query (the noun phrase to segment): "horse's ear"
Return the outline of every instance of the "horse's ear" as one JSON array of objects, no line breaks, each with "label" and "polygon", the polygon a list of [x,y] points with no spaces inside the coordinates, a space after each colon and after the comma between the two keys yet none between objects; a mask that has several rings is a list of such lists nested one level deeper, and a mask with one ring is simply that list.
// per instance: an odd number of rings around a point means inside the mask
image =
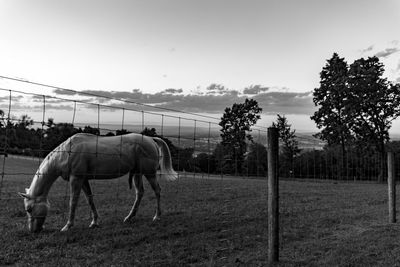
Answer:
[{"label": "horse's ear", "polygon": [[31,198],[27,193],[23,193],[19,192],[19,194],[18,192],[19,196],[24,197],[22,198],[30,199]]}]

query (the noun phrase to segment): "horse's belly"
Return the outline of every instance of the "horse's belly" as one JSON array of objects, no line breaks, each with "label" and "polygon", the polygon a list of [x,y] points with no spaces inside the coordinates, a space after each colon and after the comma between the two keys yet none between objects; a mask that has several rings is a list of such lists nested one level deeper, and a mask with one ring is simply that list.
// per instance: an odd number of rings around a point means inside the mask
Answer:
[{"label": "horse's belly", "polygon": [[88,177],[86,178],[90,179],[112,179],[117,178],[123,176],[133,169],[135,167],[128,161],[124,160],[119,157],[111,155],[107,156],[101,156],[103,157],[81,158],[76,158],[73,163],[71,167],[71,173],[76,175]]},{"label": "horse's belly", "polygon": [[109,163],[97,164],[92,169],[91,167],[89,176],[94,177],[91,179],[111,179],[120,177],[128,173],[132,168],[132,166],[129,166],[125,164],[122,164],[118,162],[107,162]]},{"label": "horse's belly", "polygon": [[119,174],[113,173],[115,174],[95,174],[89,175],[86,177],[90,180],[106,180],[119,178],[127,174],[128,173]]}]

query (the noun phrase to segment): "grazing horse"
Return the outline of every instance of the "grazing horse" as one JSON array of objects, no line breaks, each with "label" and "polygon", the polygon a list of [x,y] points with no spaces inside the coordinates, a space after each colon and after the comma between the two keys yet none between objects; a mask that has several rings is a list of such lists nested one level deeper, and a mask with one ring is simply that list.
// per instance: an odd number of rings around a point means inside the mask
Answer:
[{"label": "grazing horse", "polygon": [[49,207],[47,197],[50,189],[55,180],[60,176],[70,183],[69,217],[66,224],[60,231],[67,231],[73,226],[76,209],[81,189],[84,193],[91,209],[92,221],[89,228],[98,227],[98,214],[93,199],[93,195],[89,183],[90,179],[114,179],[129,173],[129,183],[131,187],[133,177],[136,194],[136,198],[132,208],[124,221],[125,222],[135,216],[144,192],[142,174],[146,177],[155,193],[157,202],[157,208],[153,220],[158,220],[161,214],[160,201],[160,187],[157,181],[156,173],[159,168],[161,176],[167,180],[175,180],[178,176],[172,167],[171,156],[168,146],[162,139],[133,133],[119,136],[107,137],[80,133],[71,137],[49,153],[40,165],[29,188],[25,193],[19,193],[24,199],[24,204],[28,217],[28,227],[31,232],[41,232]]}]

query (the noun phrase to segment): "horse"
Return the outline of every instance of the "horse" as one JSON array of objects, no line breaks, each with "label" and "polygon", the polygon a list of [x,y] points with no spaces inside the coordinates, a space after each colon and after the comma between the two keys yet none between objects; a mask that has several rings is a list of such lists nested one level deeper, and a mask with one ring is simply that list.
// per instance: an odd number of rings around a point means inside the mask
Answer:
[{"label": "horse", "polygon": [[156,195],[157,207],[153,220],[159,220],[161,214],[160,199],[160,193],[161,189],[157,180],[157,170],[160,170],[160,176],[165,179],[171,181],[175,180],[179,177],[173,169],[170,151],[167,145],[161,138],[145,136],[141,134],[132,133],[118,136],[101,136],[83,133],[78,133],[66,140],[47,155],[38,168],[34,176],[29,189],[25,189],[26,193],[18,193],[24,200],[24,205],[28,218],[28,227],[31,232],[40,232],[43,227],[50,205],[47,197],[51,187],[57,178],[61,176],[64,180],[69,181],[70,189],[69,212],[68,221],[61,231],[68,231],[74,224],[75,212],[81,190],[83,190],[91,210],[91,221],[89,228],[98,227],[98,213],[95,206],[89,180],[96,179],[101,180],[118,178],[129,173],[129,184],[131,188],[133,177],[136,196],[134,203],[129,213],[124,219],[125,223],[135,216],[144,193],[142,174],[146,177]]}]

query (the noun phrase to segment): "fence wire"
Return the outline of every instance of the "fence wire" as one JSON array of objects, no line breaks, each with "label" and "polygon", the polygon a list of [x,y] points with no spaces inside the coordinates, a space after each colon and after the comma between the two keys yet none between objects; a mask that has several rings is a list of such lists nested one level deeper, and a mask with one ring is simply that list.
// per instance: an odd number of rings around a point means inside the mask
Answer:
[{"label": "fence wire", "polygon": [[[44,159],[55,147],[75,133],[83,132],[95,134],[97,142],[101,136],[122,136],[129,132],[159,136],[167,142],[171,152],[173,167],[180,177],[174,184],[160,181],[162,189],[162,202],[166,212],[166,217],[177,229],[173,236],[183,236],[189,260],[194,250],[200,254],[203,260],[207,259],[210,265],[238,265],[246,257],[259,257],[256,253],[243,256],[242,247],[266,247],[266,178],[267,173],[266,128],[256,126],[252,132],[254,143],[248,143],[244,159],[231,156],[234,148],[222,146],[218,131],[220,127],[215,119],[194,114],[159,109],[131,101],[113,99],[115,106],[91,99],[61,98],[51,95],[37,94],[2,88],[0,98],[2,111],[0,133],[1,165],[0,198],[1,206],[0,215],[6,228],[12,225],[6,221],[17,219],[16,227],[23,228],[25,217],[21,200],[16,193],[28,186]],[[292,159],[282,152],[279,161],[279,178],[301,181],[360,181],[377,182],[387,177],[386,158],[368,149],[348,149],[344,155],[341,149],[316,147],[315,149],[304,149]],[[133,201],[132,193],[127,190],[128,185],[127,178],[92,182],[95,196],[102,196],[96,201],[99,208],[105,233],[109,234],[116,245],[122,237],[132,233],[134,227],[115,227]],[[52,208],[47,222],[52,225],[63,225],[67,219],[69,184],[57,180],[52,188],[51,198]],[[156,265],[173,265],[174,252],[166,253],[164,261],[155,262],[161,258],[156,254],[160,248],[157,242],[152,242],[150,259]],[[293,204],[282,208],[283,217],[289,222],[292,214],[304,208],[297,201],[296,194]],[[96,145],[96,151],[87,153],[94,156],[112,156],[117,158],[121,156],[121,149],[111,154],[98,150]],[[81,199],[76,217],[87,217],[88,204]],[[65,241],[58,244],[58,255],[65,255],[68,251],[68,236]],[[171,238],[160,234],[159,240],[167,239],[169,247],[177,246]],[[397,180],[400,173],[400,157],[396,155]],[[176,217],[184,217],[186,222],[176,226]],[[142,208],[144,216],[152,216],[152,211]],[[23,108],[24,101],[33,105],[29,110]],[[53,153],[73,153],[70,148]],[[290,198],[292,191],[287,191],[283,198]],[[152,190],[146,186],[147,195],[151,195]],[[106,252],[112,258],[114,253],[110,250]],[[153,205],[154,196],[148,198]],[[103,97],[91,94],[86,97]],[[70,258],[70,265],[77,264]],[[349,197],[345,191],[341,196]],[[65,90],[59,87],[52,87],[58,90]],[[77,91],[67,91],[76,95]],[[144,239],[153,237],[144,235]],[[199,244],[198,240],[206,240]]]},{"label": "fence wire", "polygon": [[[7,204],[21,201],[15,192],[22,191],[21,185],[28,187],[34,174],[43,175],[37,172],[45,159],[57,146],[75,133],[83,132],[95,134],[97,142],[101,136],[121,136],[121,143],[123,134],[130,132],[146,135],[147,134],[158,136],[166,141],[171,151],[173,167],[178,173],[179,177],[177,182],[179,190],[192,190],[191,199],[182,200],[192,203],[193,210],[189,212],[194,219],[200,213],[205,215],[204,221],[191,220],[189,240],[195,241],[199,239],[207,240],[210,229],[218,232],[216,243],[212,251],[204,242],[200,249],[204,255],[213,254],[212,261],[224,265],[239,251],[242,244],[251,242],[251,236],[241,236],[239,230],[248,218],[236,210],[238,206],[245,206],[255,216],[262,217],[262,213],[266,211],[261,208],[254,209],[267,200],[262,195],[244,194],[238,194],[235,187],[238,178],[261,179],[265,181],[266,171],[266,148],[262,144],[266,142],[266,129],[258,126],[253,129],[254,144],[248,143],[249,150],[244,158],[231,157],[226,147],[220,145],[219,126],[217,122],[206,117],[190,118],[156,112],[146,105],[146,110],[126,106],[133,103],[117,99],[122,105],[109,105],[74,99],[61,98],[54,96],[28,93],[18,90],[0,88],[0,92],[8,93],[6,101],[1,102],[0,110],[8,110],[7,115],[1,118],[1,149],[3,156],[1,170],[0,201]],[[122,210],[121,203],[130,203],[123,189],[127,187],[127,181],[117,179],[113,181],[93,181],[96,196],[102,194],[96,192],[98,188],[103,191],[110,187],[114,188],[111,203],[112,217],[120,217]],[[56,181],[54,188],[55,193],[51,194],[52,208],[50,215],[58,215],[58,224],[62,225],[67,219],[69,184]],[[20,111],[18,107],[24,101],[41,104],[32,108],[32,118],[29,110]],[[85,153],[95,156],[108,156],[121,157],[121,151],[113,154],[103,152],[96,147],[96,151]],[[57,106],[68,111],[69,121],[63,120],[57,121],[58,115]],[[111,228],[112,236],[116,243],[121,234],[119,229]],[[180,204],[169,199],[175,197],[170,194],[165,200],[179,208]],[[67,249],[65,244],[59,246],[59,254],[64,255]],[[210,207],[206,204],[208,200],[217,201],[219,205]],[[70,149],[58,150],[52,153],[75,153]],[[87,121],[85,112],[95,115],[93,121]],[[108,120],[110,113],[115,121],[120,121],[114,124]],[[264,234],[258,230],[250,235],[262,236]],[[78,205],[89,208],[85,201]],[[161,185],[173,190],[168,184]],[[29,116],[16,116],[12,113],[20,114]],[[204,205],[207,213],[202,211]],[[193,242],[188,242],[189,248]],[[214,217],[221,219],[217,222]],[[48,223],[55,222],[54,218]],[[197,114],[187,113],[192,116]],[[193,250],[199,249],[193,246]]]}]

